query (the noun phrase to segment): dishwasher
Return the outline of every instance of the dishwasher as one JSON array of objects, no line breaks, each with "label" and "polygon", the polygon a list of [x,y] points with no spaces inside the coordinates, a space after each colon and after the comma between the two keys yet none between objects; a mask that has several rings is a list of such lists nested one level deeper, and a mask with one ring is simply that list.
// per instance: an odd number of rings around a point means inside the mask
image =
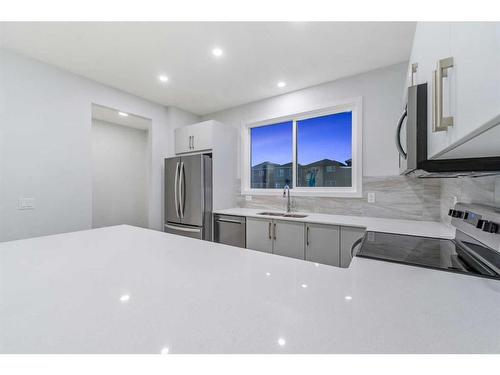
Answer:
[{"label": "dishwasher", "polygon": [[214,242],[245,248],[246,246],[246,219],[245,217],[229,215],[215,214],[214,217]]}]

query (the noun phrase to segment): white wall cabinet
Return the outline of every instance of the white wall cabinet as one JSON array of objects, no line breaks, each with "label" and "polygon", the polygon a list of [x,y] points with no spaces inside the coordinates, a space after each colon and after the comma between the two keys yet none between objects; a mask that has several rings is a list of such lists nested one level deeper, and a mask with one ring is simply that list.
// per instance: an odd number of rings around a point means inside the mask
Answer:
[{"label": "white wall cabinet", "polygon": [[340,232],[340,267],[345,268],[349,267],[351,260],[351,250],[353,245],[356,241],[364,236],[365,228],[347,227],[342,226]]},{"label": "white wall cabinet", "polygon": [[273,221],[273,253],[279,255],[300,259],[304,259],[304,223],[281,221],[275,220],[277,221]]},{"label": "white wall cabinet", "polygon": [[246,245],[248,249],[272,253],[273,243],[273,236],[272,232],[273,226],[272,220],[249,218],[247,218],[246,225]]},{"label": "white wall cabinet", "polygon": [[[407,86],[411,81],[411,64],[418,63],[418,69],[414,76],[414,84],[428,83],[428,157],[446,157],[445,152],[470,134],[483,126],[500,114],[500,47],[500,23],[496,22],[485,23],[481,22],[419,22],[417,25],[409,63]],[[445,116],[453,116],[454,124],[445,131],[432,133],[432,115],[433,71],[437,69],[438,60],[453,56],[454,66],[448,70],[448,77],[443,80],[443,111]]]},{"label": "white wall cabinet", "polygon": [[210,120],[191,125],[180,127],[175,130],[175,153],[179,154],[210,150],[213,148],[213,134],[215,125],[215,121]]},{"label": "white wall cabinet", "polygon": [[306,231],[305,236],[305,256],[306,260],[318,263],[336,266],[340,266],[340,227],[333,225],[312,224],[306,223],[305,228]]}]

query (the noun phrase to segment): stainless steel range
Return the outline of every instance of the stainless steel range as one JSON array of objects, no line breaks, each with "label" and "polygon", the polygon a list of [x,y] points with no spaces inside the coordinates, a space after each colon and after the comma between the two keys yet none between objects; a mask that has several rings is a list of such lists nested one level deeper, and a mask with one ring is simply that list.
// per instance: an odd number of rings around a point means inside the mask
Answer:
[{"label": "stainless steel range", "polygon": [[471,204],[457,203],[454,208],[449,210],[452,224],[456,229],[455,239],[444,239],[377,232],[367,232],[364,237],[356,256],[361,257],[410,265],[477,276],[500,279],[500,208]]}]

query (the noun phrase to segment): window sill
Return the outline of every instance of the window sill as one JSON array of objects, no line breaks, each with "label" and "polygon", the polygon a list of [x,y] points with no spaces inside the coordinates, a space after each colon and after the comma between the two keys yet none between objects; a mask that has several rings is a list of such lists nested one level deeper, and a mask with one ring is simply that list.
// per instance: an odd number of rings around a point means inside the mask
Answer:
[{"label": "window sill", "polygon": [[[362,191],[353,191],[352,189],[338,190],[320,189],[313,191],[302,190],[295,188],[297,189],[290,189],[290,197],[320,197],[343,198],[362,198],[363,196]],[[241,191],[241,195],[269,196],[283,196],[283,189],[245,189]]]}]

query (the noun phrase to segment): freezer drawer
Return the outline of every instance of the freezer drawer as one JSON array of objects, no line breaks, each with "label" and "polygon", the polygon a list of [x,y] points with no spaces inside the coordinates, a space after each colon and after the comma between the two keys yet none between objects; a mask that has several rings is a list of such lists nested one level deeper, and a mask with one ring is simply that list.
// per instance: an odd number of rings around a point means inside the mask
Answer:
[{"label": "freezer drawer", "polygon": [[246,218],[237,216],[225,215],[214,215],[214,242],[245,248],[246,246]]},{"label": "freezer drawer", "polygon": [[203,227],[198,227],[181,225],[174,223],[165,223],[164,227],[166,233],[174,234],[198,239],[203,239]]}]

